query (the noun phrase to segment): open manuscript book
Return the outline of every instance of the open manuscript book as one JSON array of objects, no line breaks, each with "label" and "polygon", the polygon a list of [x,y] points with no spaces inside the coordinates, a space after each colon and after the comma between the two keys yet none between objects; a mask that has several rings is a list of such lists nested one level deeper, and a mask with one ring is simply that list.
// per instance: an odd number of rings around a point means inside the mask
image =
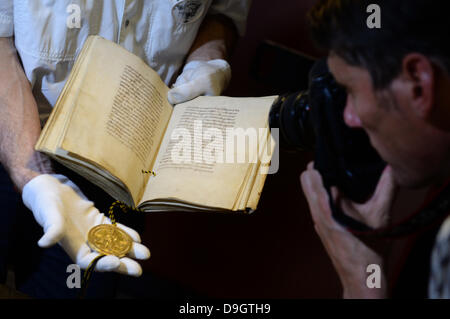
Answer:
[{"label": "open manuscript book", "polygon": [[[98,36],[89,36],[79,56],[36,145],[36,149],[47,154],[103,189],[114,198],[145,211],[239,211],[250,212],[256,209],[275,145],[268,129],[268,114],[275,97],[243,98],[221,97],[200,97],[173,107],[167,100],[168,87],[163,83],[158,74],[139,58],[118,45]],[[257,150],[246,147],[242,150],[236,137],[234,148],[225,142],[226,132],[232,128],[249,129],[257,132]],[[245,152],[245,161],[239,160],[239,152]],[[245,147],[251,144],[249,135]],[[155,175],[142,172],[153,171]]]}]

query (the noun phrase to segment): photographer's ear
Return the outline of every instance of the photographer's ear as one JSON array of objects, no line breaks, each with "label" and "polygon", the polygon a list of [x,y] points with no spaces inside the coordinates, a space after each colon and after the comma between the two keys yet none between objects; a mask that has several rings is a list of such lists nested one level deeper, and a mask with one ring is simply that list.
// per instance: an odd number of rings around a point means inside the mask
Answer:
[{"label": "photographer's ear", "polygon": [[398,83],[393,85],[402,93],[399,99],[405,99],[404,104],[400,103],[407,107],[419,117],[425,119],[430,116],[434,104],[435,78],[434,68],[429,58],[421,54],[416,53],[412,53],[407,55],[403,58],[401,74],[399,78],[400,81],[393,81]]}]

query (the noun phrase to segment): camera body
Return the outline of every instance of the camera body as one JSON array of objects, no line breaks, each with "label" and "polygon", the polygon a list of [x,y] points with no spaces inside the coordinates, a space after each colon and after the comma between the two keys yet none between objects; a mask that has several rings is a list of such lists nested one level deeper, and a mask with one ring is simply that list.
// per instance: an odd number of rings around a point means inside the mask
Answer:
[{"label": "camera body", "polygon": [[383,170],[386,164],[371,145],[367,134],[361,129],[350,128],[344,123],[343,114],[347,97],[344,89],[337,84],[329,70],[325,58],[316,62],[309,73],[309,86],[308,90],[280,96],[273,104],[269,116],[269,124],[271,128],[280,128],[280,147],[287,149],[293,149],[301,151],[315,151],[315,168],[321,173],[324,185],[329,190],[330,186],[335,186],[348,198],[359,203],[365,202],[373,193]]}]

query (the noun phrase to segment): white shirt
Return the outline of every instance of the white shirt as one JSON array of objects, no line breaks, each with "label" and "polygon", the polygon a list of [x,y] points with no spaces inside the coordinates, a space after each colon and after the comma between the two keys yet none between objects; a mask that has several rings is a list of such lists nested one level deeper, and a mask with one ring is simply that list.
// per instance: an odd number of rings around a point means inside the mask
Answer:
[{"label": "white shirt", "polygon": [[240,34],[244,33],[247,14],[251,0],[0,0],[0,37],[13,37],[26,74],[33,87],[33,93],[38,103],[41,119],[45,119],[50,112],[69,75],[75,60],[88,36],[95,34],[116,42],[143,59],[158,73],[167,85],[173,82],[196,36],[198,29],[206,14],[224,14],[233,20]]}]

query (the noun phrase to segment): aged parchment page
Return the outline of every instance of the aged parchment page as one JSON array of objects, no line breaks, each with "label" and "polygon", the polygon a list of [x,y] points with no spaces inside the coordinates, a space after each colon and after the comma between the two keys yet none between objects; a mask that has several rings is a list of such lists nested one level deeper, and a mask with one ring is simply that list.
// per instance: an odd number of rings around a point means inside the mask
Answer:
[{"label": "aged parchment page", "polygon": [[[275,97],[251,98],[209,97],[201,96],[191,101],[177,105],[174,110],[153,169],[157,173],[149,181],[141,202],[154,200],[171,199],[205,206],[232,210],[236,204],[249,178],[248,174],[255,164],[250,162],[250,147],[244,147],[245,157],[244,163],[239,163],[236,154],[230,154],[226,144],[226,129],[240,128],[244,131],[255,131],[257,141],[259,129],[267,127],[267,119],[269,111]],[[210,132],[222,132],[223,150],[223,164],[211,158],[205,150],[213,143],[220,140]],[[181,134],[186,131],[191,133],[190,149],[192,153],[186,158],[179,156],[187,162],[175,162],[172,154],[186,155],[184,151],[180,146],[182,142]],[[235,160],[227,164],[227,156]],[[196,129],[202,133],[195,134]],[[235,147],[239,144],[236,140]]]},{"label": "aged parchment page", "polygon": [[135,203],[139,201],[149,176],[142,173],[142,169],[147,170],[151,167],[156,155],[173,109],[166,99],[168,89],[157,74],[139,58],[118,45],[98,37],[94,37],[90,56],[86,59],[87,71],[77,87],[71,88],[78,91],[73,112],[60,147],[85,160],[103,168],[120,180],[126,185]]}]

